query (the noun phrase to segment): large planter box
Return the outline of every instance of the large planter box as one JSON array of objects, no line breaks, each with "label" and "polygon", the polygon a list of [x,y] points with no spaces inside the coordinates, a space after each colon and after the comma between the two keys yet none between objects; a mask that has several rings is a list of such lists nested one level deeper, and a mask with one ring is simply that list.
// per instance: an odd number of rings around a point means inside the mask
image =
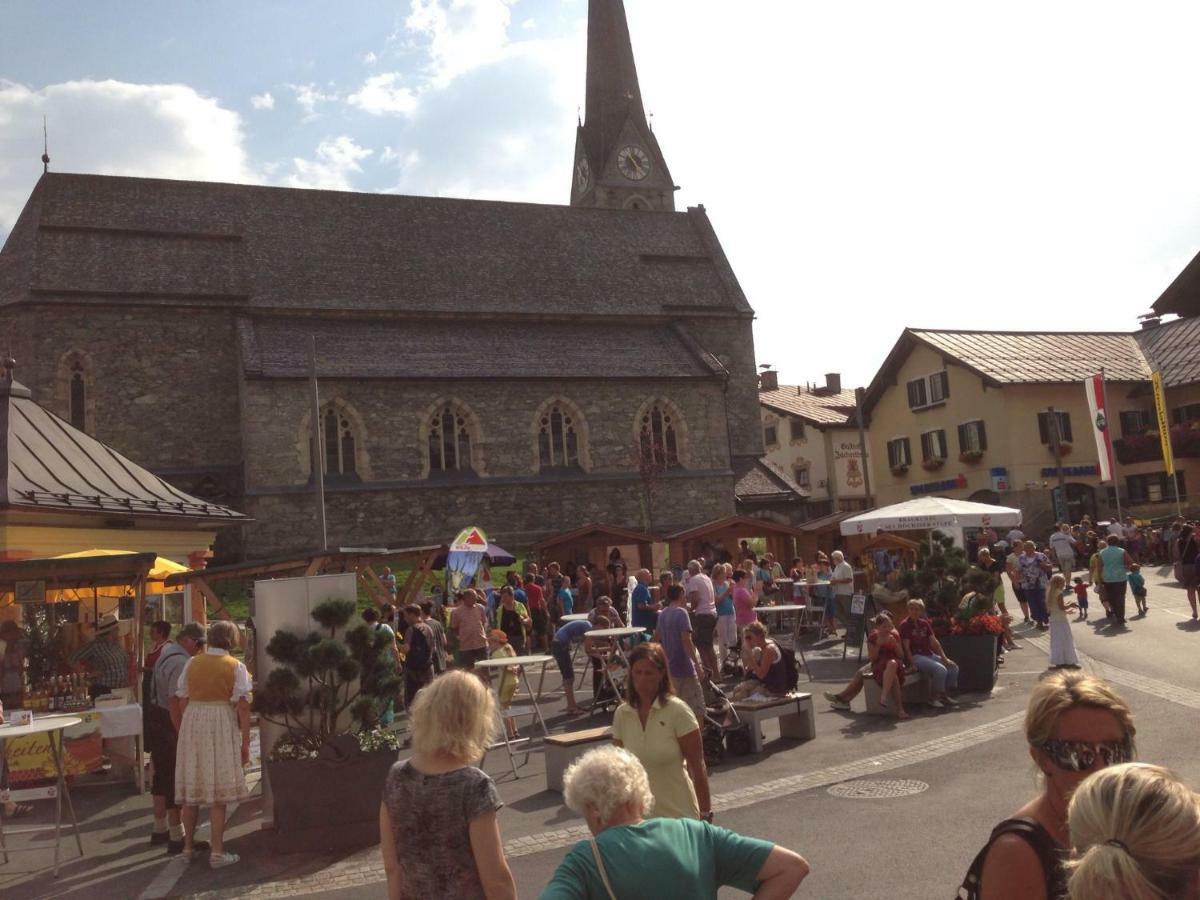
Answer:
[{"label": "large planter box", "polygon": [[997,655],[999,635],[953,635],[938,638],[947,656],[960,666],[959,689],[964,691],[979,692],[990,692],[994,687],[998,674]]},{"label": "large planter box", "polygon": [[276,831],[282,834],[305,831],[313,828],[328,829],[378,822],[380,800],[388,771],[398,758],[397,750],[381,750],[368,753],[358,753],[339,761],[319,759],[303,760],[266,761],[265,766],[270,783],[274,806],[274,823]]}]

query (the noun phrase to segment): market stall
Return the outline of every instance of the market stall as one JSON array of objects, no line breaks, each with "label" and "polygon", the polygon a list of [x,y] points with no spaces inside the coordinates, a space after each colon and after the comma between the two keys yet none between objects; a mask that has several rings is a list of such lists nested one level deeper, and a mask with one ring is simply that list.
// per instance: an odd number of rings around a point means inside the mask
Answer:
[{"label": "market stall", "polygon": [[673,566],[684,566],[689,560],[702,557],[707,560],[740,562],[740,542],[761,539],[765,541],[766,549],[786,569],[796,552],[796,540],[803,534],[798,528],[765,519],[736,515],[727,517],[670,535],[666,539],[670,546],[670,561]]},{"label": "market stall", "polygon": [[940,497],[923,497],[868,511],[848,518],[841,523],[841,534],[848,536],[864,535],[873,536],[880,532],[909,532],[922,537],[936,529],[954,537],[957,546],[965,547],[964,534],[965,529],[1009,528],[1019,526],[1023,516],[1019,509]]},{"label": "market stall", "polygon": [[654,549],[661,539],[646,533],[604,524],[593,523],[577,529],[549,536],[533,546],[534,555],[542,565],[555,560],[568,568],[588,563],[598,571],[604,571],[614,550],[630,571],[640,568],[655,569]]}]

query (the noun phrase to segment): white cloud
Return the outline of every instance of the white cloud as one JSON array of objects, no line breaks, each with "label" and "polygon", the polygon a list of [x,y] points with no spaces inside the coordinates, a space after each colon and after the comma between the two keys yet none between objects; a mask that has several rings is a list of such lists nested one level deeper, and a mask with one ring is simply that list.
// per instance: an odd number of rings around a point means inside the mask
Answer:
[{"label": "white cloud", "polygon": [[521,22],[521,28],[527,31],[535,29],[537,27],[537,23],[535,19],[531,18],[528,18]]},{"label": "white cloud", "polygon": [[410,12],[405,24],[409,31],[427,45],[430,58],[429,70],[432,83],[440,87],[446,86],[458,75],[501,58],[508,47],[507,31],[511,20],[510,8],[516,0],[412,0]]},{"label": "white cloud", "polygon": [[293,171],[283,181],[289,187],[314,188],[333,190],[352,190],[351,175],[362,173],[361,162],[373,154],[373,150],[359,146],[350,136],[342,135],[335,138],[327,138],[317,146],[314,159],[310,160],[299,158],[292,159]]},{"label": "white cloud", "polygon": [[409,169],[419,164],[421,158],[418,150],[412,149],[406,152],[398,150],[390,146],[386,146],[378,158],[381,163],[387,165],[394,165],[403,169]]},{"label": "white cloud", "polygon": [[348,103],[373,115],[397,114],[404,115],[411,114],[416,108],[418,100],[417,93],[412,89],[399,83],[402,77],[399,73],[392,72],[372,76],[367,79],[359,90],[346,98]]},{"label": "white cloud", "polygon": [[366,65],[374,65],[378,60],[378,55],[373,51],[369,51],[364,54],[362,61]]},{"label": "white cloud", "polygon": [[10,228],[41,170],[42,116],[47,116],[52,170],[105,174],[250,183],[259,180],[247,161],[241,116],[187,86],[174,84],[137,84],[112,80],[99,81],[85,80],[58,83],[36,90],[15,82],[0,80],[0,230]]},{"label": "white cloud", "polygon": [[293,84],[287,85],[293,92],[296,102],[305,113],[305,121],[310,121],[318,117],[317,108],[320,104],[338,99],[336,93],[328,92],[314,84],[310,83],[301,85]]},{"label": "white cloud", "polygon": [[274,109],[275,103],[275,99],[269,91],[258,95],[254,95],[250,98],[251,106],[257,110],[270,110]]}]

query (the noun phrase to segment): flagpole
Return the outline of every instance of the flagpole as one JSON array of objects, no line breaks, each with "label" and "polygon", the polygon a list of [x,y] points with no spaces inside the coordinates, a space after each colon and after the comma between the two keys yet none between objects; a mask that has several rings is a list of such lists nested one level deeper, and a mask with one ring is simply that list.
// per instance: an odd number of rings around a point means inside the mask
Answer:
[{"label": "flagpole", "polygon": [[1099,372],[1102,390],[1105,400],[1105,432],[1104,436],[1107,450],[1111,462],[1114,491],[1117,509],[1117,521],[1123,521],[1120,494],[1120,481],[1116,471],[1116,459],[1112,448],[1111,433],[1111,424],[1108,419],[1109,408],[1107,388],[1103,365]]},{"label": "flagpole", "polygon": [[309,361],[311,394],[312,434],[311,452],[315,491],[318,528],[322,550],[328,550],[325,502],[324,475],[324,459],[321,450],[320,431],[321,427],[319,394],[316,361],[315,336],[310,336]]}]

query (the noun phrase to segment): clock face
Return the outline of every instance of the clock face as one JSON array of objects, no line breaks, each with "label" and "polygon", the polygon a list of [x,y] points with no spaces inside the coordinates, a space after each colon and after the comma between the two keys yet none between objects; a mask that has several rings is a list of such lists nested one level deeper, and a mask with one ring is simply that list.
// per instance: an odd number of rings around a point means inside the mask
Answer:
[{"label": "clock face", "polygon": [[647,153],[638,146],[626,146],[620,150],[617,158],[618,168],[625,177],[634,181],[641,181],[649,175],[651,168],[651,160]]},{"label": "clock face", "polygon": [[575,170],[575,178],[577,190],[580,194],[588,189],[591,179],[590,165],[586,157],[581,157],[578,161]]}]

